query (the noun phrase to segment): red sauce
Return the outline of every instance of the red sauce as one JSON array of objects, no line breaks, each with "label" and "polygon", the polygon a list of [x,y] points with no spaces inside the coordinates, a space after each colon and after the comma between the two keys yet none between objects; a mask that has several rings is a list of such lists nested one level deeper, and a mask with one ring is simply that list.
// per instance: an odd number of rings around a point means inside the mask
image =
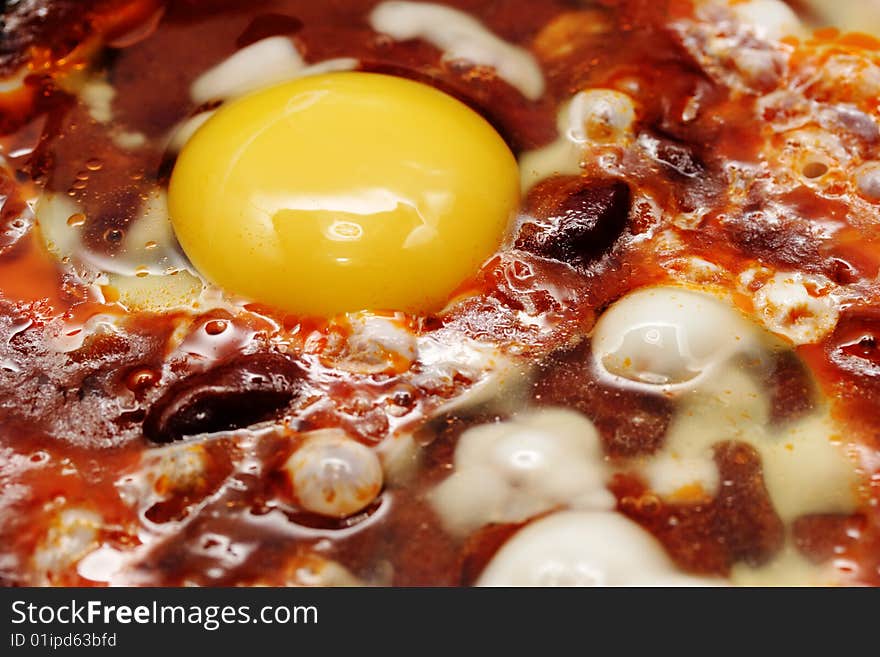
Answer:
[{"label": "red sauce", "polygon": [[[414,332],[451,331],[516,350],[540,366],[532,401],[575,408],[595,421],[611,458],[650,454],[663,445],[671,401],[602,384],[587,366],[588,333],[598,313],[631,289],[672,279],[678,266],[653,241],[661,229],[676,234],[686,255],[703,257],[735,276],[754,265],[818,274],[861,291],[862,304],[845,309],[836,330],[820,343],[784,353],[768,377],[775,422],[808,411],[815,403],[814,377],[860,445],[876,454],[880,389],[880,296],[874,280],[880,267],[878,206],[841,188],[775,187],[763,171],[766,125],[756,117],[761,95],[787,86],[832,55],[876,51],[875,39],[819,34],[813,43],[786,42],[784,57],[742,89],[700,63],[680,32],[695,10],[687,1],[609,0],[578,11],[562,0],[459,0],[447,3],[467,11],[502,38],[532,50],[545,72],[549,92],[532,102],[490,71],[443,61],[441,51],[422,41],[395,42],[372,31],[366,19],[373,0],[322,3],[303,0],[211,1],[107,0],[91,3],[55,0],[39,15],[31,2],[11,7],[0,45],[0,74],[25,74],[23,88],[0,96],[0,147],[9,167],[0,174],[0,360],[13,364],[0,370],[0,583],[95,584],[71,566],[39,573],[30,559],[62,508],[92,509],[104,519],[98,540],[129,555],[129,582],[154,585],[286,583],[298,564],[318,556],[335,560],[368,584],[449,585],[473,583],[492,555],[519,526],[492,526],[462,539],[448,535],[424,495],[449,472],[457,436],[470,425],[496,417],[444,417],[425,424],[429,412],[473,383],[463,376],[444,386],[417,383],[407,363],[378,374],[353,373],[337,366],[347,337],[345,328],[252,305],[237,315],[215,310],[198,317],[128,313],[109,297],[103,303],[44,250],[26,201],[37,189],[68,195],[79,203],[85,244],[112,257],[150,190],[165,184],[174,161],[162,141],[171,128],[201,109],[188,96],[193,79],[241,47],[272,35],[292,38],[307,62],[354,56],[362,68],[426,81],[463,100],[490,120],[517,154],[555,139],[558,106],[582,88],[621,89],[639,106],[636,132],[658,144],[650,157],[635,145],[622,151],[617,177],[588,156],[583,175],[547,179],[523,199],[523,231],[459,290],[472,295],[443,315],[409,319]],[[621,475],[611,485],[621,511],[653,533],[685,571],[725,575],[736,562],[766,564],[780,549],[784,531],[763,485],[760,459],[744,444],[722,444],[715,448],[716,465],[734,485],[717,497],[686,504],[664,504],[634,476]],[[277,471],[296,445],[297,432],[337,425],[371,446],[398,429],[414,430],[425,448],[417,477],[406,485],[389,485],[376,502],[353,517],[333,521],[303,512]],[[854,581],[880,585],[880,459],[874,458],[858,517],[804,517],[795,523],[796,546],[812,560],[849,559]],[[158,479],[148,507],[126,495],[126,482],[155,451],[156,442],[174,441],[195,430],[182,410],[194,408],[213,420],[212,430],[233,430],[201,442],[202,472],[186,485]],[[100,70],[115,89],[112,124],[97,123],[69,89],[71,75]],[[756,176],[745,205],[734,201],[725,172],[732,163]],[[252,369],[286,373],[285,383],[254,390],[240,376]],[[878,148],[871,135],[842,120],[838,132],[870,155]],[[127,151],[113,141],[113,130],[143,133],[145,145]],[[273,418],[284,428],[254,439],[246,427]],[[558,219],[588,217],[577,229],[552,233]],[[684,231],[669,220],[693,212],[696,228]],[[102,313],[119,319],[111,332],[95,329]],[[180,324],[188,327],[182,344],[170,338]],[[853,106],[876,110],[853,91]],[[828,93],[817,87],[813,99],[824,102]],[[542,321],[524,324],[523,312]]]}]

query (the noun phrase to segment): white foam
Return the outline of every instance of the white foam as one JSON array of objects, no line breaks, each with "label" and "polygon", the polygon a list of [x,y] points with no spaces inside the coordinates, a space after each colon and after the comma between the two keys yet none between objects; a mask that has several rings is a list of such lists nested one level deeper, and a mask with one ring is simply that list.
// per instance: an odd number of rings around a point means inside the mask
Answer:
[{"label": "white foam", "polygon": [[469,387],[434,410],[435,415],[465,411],[491,402],[500,409],[515,408],[520,402],[520,393],[528,378],[528,373],[524,365],[501,351],[494,345],[464,337],[457,331],[446,331],[440,330],[417,337],[417,348],[419,371],[413,378],[414,384],[427,389],[443,388],[453,389],[462,378],[472,383]]},{"label": "white foam", "polygon": [[403,314],[389,315],[382,315],[366,311],[347,314],[336,321],[347,329],[347,337],[341,354],[333,358],[334,366],[352,372],[368,373],[397,372],[406,370],[417,357],[417,339],[413,331],[406,323]]},{"label": "white foam", "polygon": [[46,583],[50,583],[96,547],[99,532],[103,524],[102,518],[94,511],[78,508],[68,508],[59,512],[49,525],[47,532],[32,556],[34,568],[41,578],[46,577]]},{"label": "white foam", "polygon": [[91,117],[96,121],[100,123],[108,123],[113,119],[112,103],[116,95],[116,90],[105,80],[101,78],[94,78],[85,82],[79,90],[79,97],[86,106]]}]

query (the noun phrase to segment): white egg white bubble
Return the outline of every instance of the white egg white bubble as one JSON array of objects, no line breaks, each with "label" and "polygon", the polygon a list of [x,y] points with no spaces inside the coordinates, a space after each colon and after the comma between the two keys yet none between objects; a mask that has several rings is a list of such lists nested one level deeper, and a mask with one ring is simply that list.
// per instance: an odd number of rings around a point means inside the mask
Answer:
[{"label": "white egg white bubble", "polygon": [[674,391],[692,388],[706,375],[737,352],[751,348],[755,342],[755,329],[739,312],[713,295],[676,287],[662,286],[642,289],[627,295],[613,305],[600,316],[592,336],[592,356],[597,369],[619,383],[657,391]]},{"label": "white egg white bubble", "polygon": [[383,475],[381,463],[373,450],[347,436],[344,431],[337,429],[329,429],[311,432],[286,462],[285,468],[299,504],[307,511],[330,517],[345,517],[363,509],[376,499],[382,487]]},{"label": "white egg white bubble", "polygon": [[576,412],[564,409],[546,409],[522,414],[512,420],[478,426],[463,432],[456,447],[453,473],[430,493],[430,501],[452,533],[466,533],[486,524],[519,522],[559,506],[596,509],[612,509],[615,500],[605,486],[608,473],[596,429],[588,419]]}]

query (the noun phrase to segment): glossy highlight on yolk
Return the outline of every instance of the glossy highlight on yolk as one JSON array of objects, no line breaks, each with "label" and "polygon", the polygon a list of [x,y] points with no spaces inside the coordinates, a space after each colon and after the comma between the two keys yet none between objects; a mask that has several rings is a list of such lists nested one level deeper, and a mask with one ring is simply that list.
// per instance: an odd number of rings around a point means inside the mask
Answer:
[{"label": "glossy highlight on yolk", "polygon": [[172,223],[182,247],[200,273],[228,291],[302,315],[326,315],[362,309],[428,311],[440,308],[454,289],[496,250],[517,207],[519,196],[517,163],[503,140],[485,120],[461,102],[429,86],[387,75],[345,72],[302,78],[251,94],[222,107],[186,144],[175,166],[168,191]]}]

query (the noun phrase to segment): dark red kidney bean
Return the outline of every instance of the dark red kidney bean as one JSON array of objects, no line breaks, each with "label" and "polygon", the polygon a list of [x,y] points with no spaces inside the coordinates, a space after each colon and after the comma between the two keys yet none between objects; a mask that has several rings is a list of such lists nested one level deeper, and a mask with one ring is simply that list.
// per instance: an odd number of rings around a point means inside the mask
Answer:
[{"label": "dark red kidney bean", "polygon": [[625,230],[630,211],[632,196],[628,184],[620,180],[590,181],[576,176],[575,178],[555,178],[538,185],[530,195],[530,203],[526,208],[535,219],[524,224],[516,240],[516,248],[574,265],[584,265],[604,254]]},{"label": "dark red kidney bean", "polygon": [[144,436],[155,442],[166,443],[192,435],[242,428],[270,418],[287,406],[299,391],[302,374],[302,368],[288,357],[273,352],[238,357],[211,370],[190,376],[172,385],[151,407],[143,424]]}]

